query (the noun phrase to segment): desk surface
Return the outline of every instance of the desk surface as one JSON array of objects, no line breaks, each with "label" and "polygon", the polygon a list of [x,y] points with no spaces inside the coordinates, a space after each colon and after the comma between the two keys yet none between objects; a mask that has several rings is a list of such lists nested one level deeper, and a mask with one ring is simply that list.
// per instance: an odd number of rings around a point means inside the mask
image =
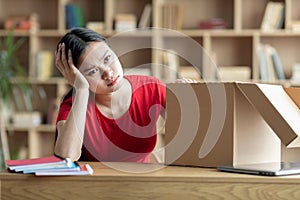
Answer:
[{"label": "desk surface", "polygon": [[[1,200],[6,199],[63,199],[148,199],[215,199],[296,199],[300,199],[300,175],[277,177],[268,177],[220,172],[215,169],[188,167],[169,166],[165,167],[160,165],[150,164],[126,163],[99,163],[89,163],[94,170],[94,174],[90,176],[48,177],[38,177],[31,175],[16,174],[4,172],[0,172],[1,188]],[[143,173],[135,173],[116,170],[115,168],[134,172],[148,171]],[[153,170],[159,168],[159,170]]]}]

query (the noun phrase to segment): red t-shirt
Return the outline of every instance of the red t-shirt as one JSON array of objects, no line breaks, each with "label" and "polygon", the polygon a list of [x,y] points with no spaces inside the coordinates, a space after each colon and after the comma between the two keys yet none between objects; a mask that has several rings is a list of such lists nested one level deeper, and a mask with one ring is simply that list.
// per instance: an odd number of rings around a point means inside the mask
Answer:
[{"label": "red t-shirt", "polygon": [[[85,160],[98,161],[104,161],[149,162],[149,156],[153,150],[156,144],[156,123],[159,115],[164,113],[166,102],[166,91],[165,84],[153,77],[133,75],[124,77],[129,81],[132,87],[132,97],[131,104],[127,112],[117,119],[112,119],[108,118],[101,113],[95,103],[91,94],[90,96],[87,111],[85,128],[85,132],[82,151],[82,156]],[[66,120],[72,105],[72,97],[69,97],[61,103],[57,121]]]}]

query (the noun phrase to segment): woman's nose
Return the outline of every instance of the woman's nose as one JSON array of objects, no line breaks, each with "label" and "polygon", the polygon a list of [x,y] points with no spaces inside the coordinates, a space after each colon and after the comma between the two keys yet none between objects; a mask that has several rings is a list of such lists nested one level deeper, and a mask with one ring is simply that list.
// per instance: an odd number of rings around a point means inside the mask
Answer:
[{"label": "woman's nose", "polygon": [[109,80],[113,79],[113,72],[111,68],[109,67],[108,67],[103,70],[101,78],[104,80]]}]

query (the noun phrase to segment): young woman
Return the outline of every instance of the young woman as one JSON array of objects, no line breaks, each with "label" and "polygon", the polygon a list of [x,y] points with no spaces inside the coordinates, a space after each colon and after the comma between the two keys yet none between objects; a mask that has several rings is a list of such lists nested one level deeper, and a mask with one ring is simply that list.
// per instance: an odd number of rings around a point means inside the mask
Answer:
[{"label": "young woman", "polygon": [[133,75],[129,76],[124,76],[121,64],[113,51],[108,45],[105,38],[93,31],[83,28],[74,28],[63,36],[57,47],[56,56],[56,66],[73,89],[65,97],[61,103],[57,120],[57,135],[55,147],[55,154],[75,160],[79,159],[93,161],[115,161],[138,162],[149,162],[150,155],[156,144],[156,123],[159,116],[164,114],[166,97],[165,99],[166,92],[165,85],[160,81],[154,77]]}]

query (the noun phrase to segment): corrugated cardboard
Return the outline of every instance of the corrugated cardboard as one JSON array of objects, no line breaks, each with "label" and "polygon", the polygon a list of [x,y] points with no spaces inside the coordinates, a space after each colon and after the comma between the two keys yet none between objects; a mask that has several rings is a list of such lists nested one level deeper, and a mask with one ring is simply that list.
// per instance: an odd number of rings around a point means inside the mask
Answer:
[{"label": "corrugated cardboard", "polygon": [[280,85],[259,84],[251,83],[234,82],[230,83],[180,83],[168,84],[167,95],[167,107],[165,160],[166,164],[191,166],[214,167],[221,165],[236,164],[246,164],[262,162],[274,162],[289,159],[296,159],[300,160],[300,152],[299,148],[288,149],[287,147],[299,147],[300,123],[300,114],[298,105],[300,105],[300,89],[294,88],[284,88]]}]

